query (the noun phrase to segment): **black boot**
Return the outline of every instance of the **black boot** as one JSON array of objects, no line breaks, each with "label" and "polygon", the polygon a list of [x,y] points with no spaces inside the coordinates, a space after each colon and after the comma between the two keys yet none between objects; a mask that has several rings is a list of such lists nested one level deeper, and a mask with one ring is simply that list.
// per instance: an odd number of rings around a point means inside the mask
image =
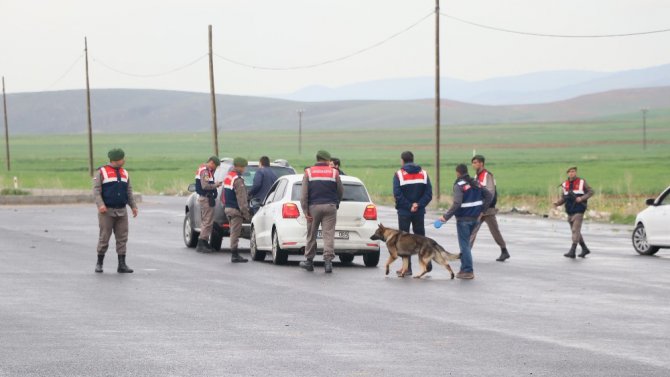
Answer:
[{"label": "black boot", "polygon": [[[405,276],[412,276],[412,269],[411,258],[408,262],[408,268],[404,275]],[[397,276],[400,277],[401,277],[402,267],[401,269],[396,271]],[[431,269],[432,271],[432,266]],[[429,269],[428,271],[430,271]]]},{"label": "black boot", "polygon": [[314,267],[313,262],[312,260],[307,259],[305,260],[300,262],[299,266],[304,269],[311,272],[314,271]]},{"label": "black boot", "polygon": [[583,240],[579,242],[582,250],[580,254],[579,253],[579,257],[583,258],[590,253],[590,251]]},{"label": "black boot", "polygon": [[95,272],[98,273],[102,273],[103,271],[103,262],[105,255],[103,254],[98,254],[97,259],[97,263],[95,268]]},{"label": "black boot", "polygon": [[249,261],[245,258],[239,255],[238,251],[236,250],[232,250],[231,259],[231,263],[245,263]]},{"label": "black boot", "polygon": [[429,261],[427,265],[426,270],[427,272],[431,272],[433,268],[432,263],[432,261]]},{"label": "black boot", "polygon": [[117,272],[120,273],[133,273],[134,271],[126,265],[125,260],[125,255],[119,255],[118,258],[118,265]]},{"label": "black boot", "polygon": [[207,240],[199,239],[198,238],[198,243],[196,249],[197,252],[204,253],[211,253],[214,251],[209,244]]},{"label": "black boot", "polygon": [[332,273],[333,269],[332,261],[328,260],[324,261],[324,269],[325,273]]},{"label": "black boot", "polygon": [[509,258],[510,258],[510,254],[509,254],[507,249],[502,247],[500,256],[495,260],[501,262],[502,262]]},{"label": "black boot", "polygon": [[576,258],[576,250],[577,244],[572,244],[570,251],[568,253],[564,254],[565,257],[572,258],[572,259]]}]

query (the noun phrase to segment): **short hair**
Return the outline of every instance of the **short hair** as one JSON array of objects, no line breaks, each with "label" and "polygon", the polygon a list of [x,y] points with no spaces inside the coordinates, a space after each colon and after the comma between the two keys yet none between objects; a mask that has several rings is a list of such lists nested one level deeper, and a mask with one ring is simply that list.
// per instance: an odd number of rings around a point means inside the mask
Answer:
[{"label": "short hair", "polygon": [[401,159],[404,161],[402,162],[409,163],[414,162],[414,156],[412,152],[410,151],[405,151],[401,153]]},{"label": "short hair", "polygon": [[464,164],[458,164],[455,170],[461,175],[467,175],[468,173],[468,169],[466,165]]},{"label": "short hair", "polygon": [[208,162],[213,162],[217,167],[219,166],[221,162],[219,158],[216,156],[211,156],[208,160]]},{"label": "short hair", "polygon": [[485,157],[482,155],[479,154],[472,157],[471,162],[474,162],[475,160],[482,163],[485,163]]},{"label": "short hair", "polygon": [[335,165],[339,167],[341,163],[340,159],[335,157],[331,157],[331,162]]},{"label": "short hair", "polygon": [[268,167],[270,165],[270,161],[268,156],[262,156],[259,160],[260,165],[264,167]]}]

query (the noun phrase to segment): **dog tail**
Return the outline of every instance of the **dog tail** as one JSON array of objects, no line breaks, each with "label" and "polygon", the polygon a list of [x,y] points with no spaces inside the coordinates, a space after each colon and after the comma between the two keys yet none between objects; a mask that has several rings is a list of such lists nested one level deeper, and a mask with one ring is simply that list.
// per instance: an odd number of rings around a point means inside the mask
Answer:
[{"label": "dog tail", "polygon": [[441,256],[447,261],[451,261],[460,259],[461,255],[460,253],[458,254],[454,254],[447,251],[440,245],[436,243],[435,242],[436,247],[438,250]]}]

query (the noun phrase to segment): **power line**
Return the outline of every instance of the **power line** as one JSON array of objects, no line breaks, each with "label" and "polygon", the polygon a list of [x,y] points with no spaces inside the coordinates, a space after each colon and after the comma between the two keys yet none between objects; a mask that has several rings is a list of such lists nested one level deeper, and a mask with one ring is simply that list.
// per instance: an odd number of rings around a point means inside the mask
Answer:
[{"label": "power line", "polygon": [[82,53],[77,57],[62,75],[51,84],[49,86],[42,90],[43,91],[47,91],[53,87],[69,74],[76,65],[82,58],[85,55]]},{"label": "power line", "polygon": [[229,63],[230,63],[248,68],[262,70],[273,70],[277,71],[290,70],[296,70],[313,68],[345,60],[369,51],[380,46],[405,33],[416,27],[435,13],[432,11],[407,27],[398,32],[397,32],[382,40],[373,44],[346,55],[310,64],[290,66],[265,66],[252,64],[243,62],[214,53],[215,56]]},{"label": "power line", "polygon": [[644,35],[650,34],[670,32],[670,29],[662,29],[627,33],[605,34],[577,35],[579,34],[552,34],[535,32],[521,31],[488,25],[466,20],[440,11],[440,15],[463,23],[482,28],[497,31],[530,36],[564,38],[605,38],[624,37]]},{"label": "power line", "polygon": [[179,71],[189,67],[195,64],[204,58],[208,56],[208,54],[203,54],[194,60],[189,62],[185,64],[164,72],[147,74],[142,74],[132,73],[120,70],[113,67],[105,63],[99,59],[93,58],[92,60],[97,63],[106,68],[114,72],[127,76],[143,78],[147,78],[158,77],[168,75]]}]

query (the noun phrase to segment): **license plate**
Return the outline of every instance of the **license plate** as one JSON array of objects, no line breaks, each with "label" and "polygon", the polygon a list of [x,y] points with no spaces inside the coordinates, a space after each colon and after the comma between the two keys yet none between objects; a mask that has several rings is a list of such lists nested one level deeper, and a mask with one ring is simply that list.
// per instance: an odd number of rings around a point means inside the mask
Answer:
[{"label": "license plate", "polygon": [[[334,238],[337,239],[343,239],[348,240],[349,238],[349,231],[335,231],[335,235]],[[317,238],[321,239],[323,238],[322,231],[323,230],[318,230],[317,234]]]}]

